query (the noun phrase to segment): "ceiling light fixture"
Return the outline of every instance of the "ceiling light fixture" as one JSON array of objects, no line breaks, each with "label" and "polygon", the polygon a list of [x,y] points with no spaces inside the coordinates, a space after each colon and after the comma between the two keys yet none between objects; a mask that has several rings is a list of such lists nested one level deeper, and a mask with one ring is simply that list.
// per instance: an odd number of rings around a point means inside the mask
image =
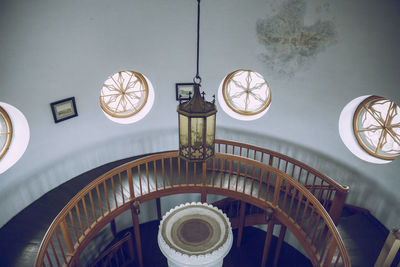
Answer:
[{"label": "ceiling light fixture", "polygon": [[211,103],[204,99],[205,92],[200,93],[201,79],[199,72],[199,55],[200,23],[200,0],[197,0],[197,5],[198,9],[197,16],[197,56],[196,75],[193,79],[194,85],[194,93],[192,98],[189,94],[189,100],[184,103],[181,99],[177,108],[179,128],[179,153],[180,157],[190,162],[199,162],[204,161],[214,156],[214,146],[216,122],[216,115],[215,94],[214,99]]}]

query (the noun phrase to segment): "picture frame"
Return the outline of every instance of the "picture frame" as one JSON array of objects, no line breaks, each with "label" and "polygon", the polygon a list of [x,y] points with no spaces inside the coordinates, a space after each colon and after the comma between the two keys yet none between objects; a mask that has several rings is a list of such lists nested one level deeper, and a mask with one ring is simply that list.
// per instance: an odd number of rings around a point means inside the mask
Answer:
[{"label": "picture frame", "polygon": [[51,108],[55,124],[65,120],[78,116],[76,105],[74,96],[69,98],[64,99],[54,102],[50,103]]},{"label": "picture frame", "polygon": [[176,99],[177,101],[182,100],[189,100],[189,92],[191,92],[191,96],[193,96],[194,92],[194,83],[176,83]]}]

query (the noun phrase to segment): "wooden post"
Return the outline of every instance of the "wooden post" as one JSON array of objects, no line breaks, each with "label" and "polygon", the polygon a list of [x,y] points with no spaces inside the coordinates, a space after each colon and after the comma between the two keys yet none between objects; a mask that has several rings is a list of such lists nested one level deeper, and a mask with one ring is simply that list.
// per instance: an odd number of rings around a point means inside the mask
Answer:
[{"label": "wooden post", "polygon": [[139,217],[138,215],[140,211],[138,204],[140,202],[136,201],[130,204],[133,224],[133,228],[135,237],[136,247],[138,263],[140,267],[143,267],[143,263],[142,250],[141,243],[140,230]]},{"label": "wooden post", "polygon": [[329,214],[336,226],[338,224],[339,220],[340,217],[346,200],[348,191],[344,192],[337,191],[336,190],[335,195],[332,201],[332,205],[329,211]]},{"label": "wooden post", "polygon": [[116,225],[115,220],[114,218],[110,223],[111,230],[114,238],[116,237],[117,233]]},{"label": "wooden post", "polygon": [[158,220],[161,220],[162,219],[161,208],[161,198],[157,198],[156,201],[157,210],[157,214]]},{"label": "wooden post", "polygon": [[246,206],[246,202],[242,201],[241,202],[239,219],[238,234],[236,246],[237,247],[239,248],[241,244],[242,237],[245,220],[245,214]]},{"label": "wooden post", "polygon": [[286,226],[282,224],[281,224],[280,228],[280,232],[275,253],[274,259],[273,266],[276,267],[278,266],[278,262],[281,248],[283,243],[286,231]]},{"label": "wooden post", "polygon": [[270,219],[268,223],[268,225],[265,242],[262,259],[262,263],[261,266],[264,267],[265,267],[267,262],[268,256],[269,251],[272,238],[273,231],[274,227],[275,224],[273,219]]},{"label": "wooden post", "polygon": [[[385,242],[376,262],[374,266],[375,267],[390,267],[396,255],[399,251],[400,247],[400,230],[398,229],[393,229],[389,234]],[[397,267],[399,267],[400,263],[399,263]]]},{"label": "wooden post", "polygon": [[201,192],[201,201],[202,203],[206,203],[207,201],[207,192],[205,188],[206,188],[206,163],[205,160],[202,164],[202,186],[203,188]]}]

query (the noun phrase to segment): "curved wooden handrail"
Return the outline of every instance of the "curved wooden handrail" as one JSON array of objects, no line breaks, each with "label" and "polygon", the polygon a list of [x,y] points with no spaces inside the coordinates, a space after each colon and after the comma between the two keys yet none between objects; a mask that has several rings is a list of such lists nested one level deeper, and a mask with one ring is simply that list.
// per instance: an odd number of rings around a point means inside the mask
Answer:
[{"label": "curved wooden handrail", "polygon": [[274,151],[253,145],[232,141],[217,139],[215,141],[215,151],[219,153],[232,154],[252,159],[274,167],[283,171],[295,179],[306,187],[321,203],[328,211],[336,225],[338,222],[350,187],[341,185],[331,178],[315,169],[295,159]]},{"label": "curved wooden handrail", "polygon": [[118,215],[129,208],[134,201],[144,201],[171,194],[193,192],[204,194],[213,193],[241,199],[263,209],[273,208],[275,218],[287,226],[303,246],[314,266],[350,266],[350,261],[346,250],[334,224],[327,212],[320,203],[304,186],[284,172],[262,163],[249,159],[232,155],[216,153],[215,158],[204,163],[188,163],[180,159],[177,152],[168,152],[153,155],[125,164],[114,169],[94,180],[70,200],[54,220],[47,232],[40,247],[36,261],[34,266],[46,266],[79,265],[79,256],[86,245],[103,226]]}]

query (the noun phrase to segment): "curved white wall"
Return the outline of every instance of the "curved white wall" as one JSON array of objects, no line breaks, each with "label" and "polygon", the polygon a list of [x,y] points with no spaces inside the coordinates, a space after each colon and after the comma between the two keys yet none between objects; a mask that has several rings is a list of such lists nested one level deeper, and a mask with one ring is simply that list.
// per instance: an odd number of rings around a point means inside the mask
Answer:
[{"label": "curved white wall", "polygon": [[[13,167],[0,175],[0,226],[4,224],[26,206],[46,192],[78,174],[107,162],[134,155],[177,148],[177,120],[175,94],[175,82],[191,82],[195,73],[196,1],[181,0],[53,1],[4,0],[0,5],[0,60],[2,68],[0,75],[0,101],[16,106],[23,112],[29,123],[31,132],[30,143],[24,155]],[[398,46],[400,39],[399,16],[400,4],[396,1],[379,2],[372,0],[336,1],[330,4],[329,12],[337,31],[336,42],[309,60],[307,66],[300,68],[290,77],[274,73],[262,58],[265,48],[259,43],[256,33],[256,21],[276,14],[282,1],[267,1],[221,0],[217,1],[202,1],[200,72],[203,81],[202,86],[209,97],[217,92],[218,87],[225,74],[240,68],[252,69],[263,75],[271,86],[273,102],[267,114],[258,120],[248,122],[235,120],[220,110],[217,116],[218,136],[243,141],[271,148],[299,159],[351,187],[349,202],[369,209],[389,228],[398,227],[400,199],[399,159],[383,166],[364,162],[353,155],[340,140],[337,125],[341,110],[351,100],[362,95],[374,94],[384,96],[400,104],[400,75]],[[101,111],[98,101],[101,85],[108,75],[124,69],[130,69],[143,73],[153,84],[156,96],[152,110],[145,118],[133,124],[121,125],[108,120]],[[56,124],[53,121],[49,103],[71,96],[75,96],[79,116]],[[304,21],[305,25],[314,23],[316,16],[313,12],[322,0],[307,1],[307,11]]]}]

